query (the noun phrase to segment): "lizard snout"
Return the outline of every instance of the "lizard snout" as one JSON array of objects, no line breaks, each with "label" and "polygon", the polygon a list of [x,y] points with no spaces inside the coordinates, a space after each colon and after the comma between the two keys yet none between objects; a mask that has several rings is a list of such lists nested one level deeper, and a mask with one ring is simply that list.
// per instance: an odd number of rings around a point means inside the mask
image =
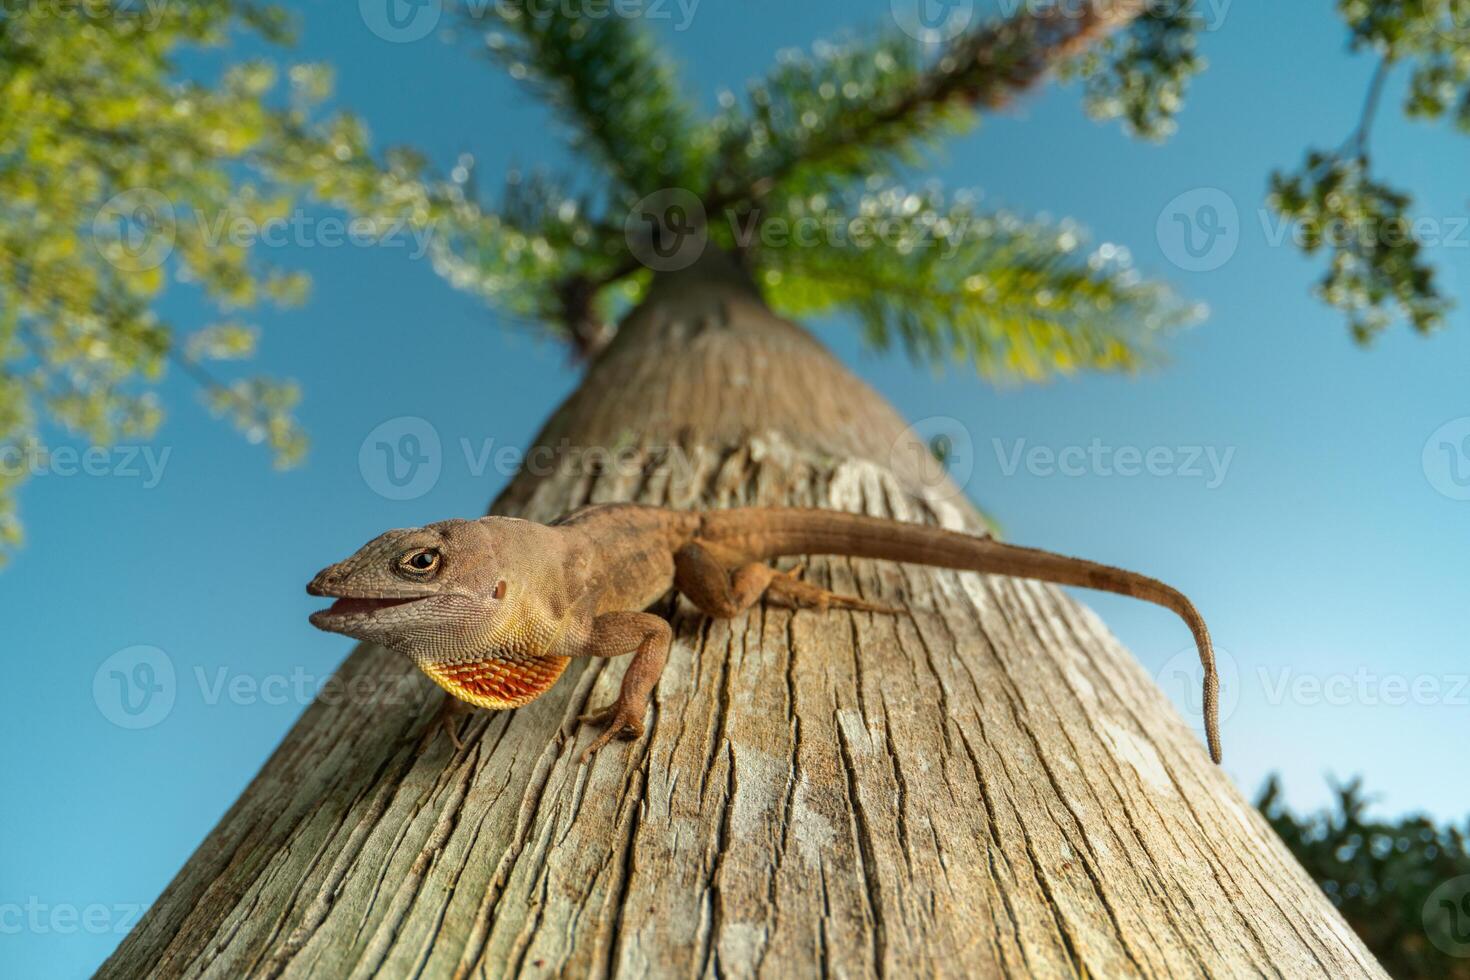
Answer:
[{"label": "lizard snout", "polygon": [[334,596],[333,585],[340,584],[341,576],[338,570],[339,566],[331,565],[319,572],[306,586],[307,594],[315,596]]}]

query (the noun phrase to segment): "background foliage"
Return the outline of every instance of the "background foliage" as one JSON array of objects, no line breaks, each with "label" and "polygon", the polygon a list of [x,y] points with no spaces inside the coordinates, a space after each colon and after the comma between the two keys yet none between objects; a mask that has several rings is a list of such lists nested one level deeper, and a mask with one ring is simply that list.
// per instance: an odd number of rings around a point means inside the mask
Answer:
[{"label": "background foliage", "polygon": [[[1396,822],[1376,821],[1366,814],[1371,801],[1363,794],[1360,779],[1335,788],[1337,809],[1304,816],[1292,815],[1282,802],[1280,782],[1274,777],[1266,785],[1256,803],[1270,824],[1389,973],[1400,978],[1470,979],[1470,958],[1451,955],[1430,941],[1430,930],[1438,932],[1451,950],[1470,945],[1470,875],[1470,828],[1438,827],[1424,816],[1409,816]],[[1464,876],[1464,887],[1445,890],[1442,886]]]},{"label": "background foliage", "polygon": [[[150,436],[162,415],[153,387],[170,364],[197,380],[210,410],[231,420],[251,441],[265,443],[281,466],[300,460],[307,443],[291,412],[299,396],[293,384],[268,378],[216,374],[214,364],[249,357],[257,332],[242,316],[260,305],[303,302],[309,285],[302,275],[265,264],[252,244],[273,227],[286,228],[309,198],[348,207],[366,237],[403,221],[422,225],[446,218],[476,228],[481,216],[448,188],[432,188],[419,178],[420,164],[407,152],[392,153],[381,164],[369,158],[364,127],[353,116],[315,111],[331,90],[331,74],[321,65],[248,62],[227,66],[212,85],[183,77],[175,62],[182,51],[221,47],[244,32],[280,46],[290,41],[289,23],[280,10],[220,0],[117,9],[81,4],[13,4],[0,15],[0,252],[0,546],[18,541],[13,487],[52,451],[43,441],[44,425],[71,431],[98,445]],[[207,295],[220,319],[181,328],[157,316],[152,303],[172,281]]]}]

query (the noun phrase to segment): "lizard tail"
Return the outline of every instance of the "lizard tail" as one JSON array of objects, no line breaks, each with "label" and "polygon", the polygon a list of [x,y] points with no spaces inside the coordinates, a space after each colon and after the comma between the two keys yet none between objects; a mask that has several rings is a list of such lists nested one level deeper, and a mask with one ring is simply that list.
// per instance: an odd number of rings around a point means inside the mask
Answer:
[{"label": "lizard tail", "polygon": [[937,528],[836,511],[794,508],[713,511],[705,514],[698,532],[698,540],[756,561],[796,555],[831,555],[888,560],[1030,579],[1098,590],[1145,600],[1172,610],[1185,621],[1193,635],[1204,671],[1203,688],[1204,721],[1211,759],[1218,764],[1222,757],[1218,721],[1219,683],[1212,643],[1203,618],[1186,595],[1156,579],[1108,565]]}]

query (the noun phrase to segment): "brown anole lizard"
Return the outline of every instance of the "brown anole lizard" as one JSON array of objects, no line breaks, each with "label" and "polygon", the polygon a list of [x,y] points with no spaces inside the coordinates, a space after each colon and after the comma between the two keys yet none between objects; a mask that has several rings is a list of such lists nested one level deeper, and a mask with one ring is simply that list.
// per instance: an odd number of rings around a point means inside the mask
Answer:
[{"label": "brown anole lizard", "polygon": [[801,608],[898,612],[865,600],[833,593],[764,563],[782,556],[829,555],[880,559],[1026,578],[1111,592],[1154,602],[1178,613],[1192,630],[1204,669],[1204,717],[1211,759],[1219,763],[1218,683],[1212,646],[1204,621],[1187,597],[1160,581],[1114,567],[937,528],[827,510],[783,508],[754,508],[691,512],[615,503],[580,509],[550,525],[503,517],[448,521],[382,533],[350,557],[321,571],[306,588],[311,595],[337,597],[333,605],[310,616],[314,626],[402,651],[453,697],[483,708],[504,709],[525,705],[550,689],[573,657],[611,657],[634,652],[613,704],[579,719],[606,727],[582,755],[583,762],[615,737],[640,738],[649,697],[664,667],[673,635],[668,621],[645,610],[673,587],[708,616],[733,618],[763,598]]}]

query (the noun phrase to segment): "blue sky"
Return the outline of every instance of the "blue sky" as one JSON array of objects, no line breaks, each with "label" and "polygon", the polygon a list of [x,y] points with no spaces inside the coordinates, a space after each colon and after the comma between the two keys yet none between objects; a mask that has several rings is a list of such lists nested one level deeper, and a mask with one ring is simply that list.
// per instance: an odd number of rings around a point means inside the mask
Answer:
[{"label": "blue sky", "polygon": [[[943,375],[862,349],[845,320],[812,324],[842,359],[913,417],[970,437],[968,494],[1002,522],[1009,539],[1145,570],[1183,588],[1199,603],[1226,655],[1226,769],[1249,794],[1277,770],[1297,806],[1326,801],[1325,776],[1363,774],[1385,811],[1466,815],[1458,752],[1468,729],[1465,544],[1470,518],[1445,449],[1470,431],[1470,325],[1460,310],[1444,334],[1424,341],[1399,329],[1366,351],[1351,345],[1343,322],[1308,294],[1320,267],[1278,243],[1260,215],[1269,171],[1297,164],[1307,145],[1335,146],[1352,128],[1373,66],[1348,55],[1329,0],[1215,3],[1219,28],[1202,39],[1212,67],[1194,88],[1178,134],[1161,148],[1084,119],[1075,91],[1048,90],[949,145],[932,172],[1022,213],[1074,217],[1099,239],[1127,245],[1144,271],[1211,307],[1209,321],[1169,342],[1170,363],[1141,379],[1100,377],[999,391],[956,369]],[[202,410],[182,378],[165,383],[170,416],[156,441],[130,460],[109,456],[112,475],[37,476],[20,496],[30,542],[0,578],[12,671],[0,691],[0,732],[9,746],[0,827],[0,958],[16,976],[74,976],[96,966],[234,800],[305,706],[306,696],[349,652],[349,641],[310,629],[304,580],[384,528],[481,513],[506,476],[475,461],[484,448],[522,447],[577,379],[562,351],[449,286],[404,249],[305,245],[274,249],[270,259],[314,276],[312,300],[292,311],[262,311],[261,371],[299,378],[314,449],[305,467],[284,473]],[[444,166],[470,151],[488,176],[514,165],[570,163],[544,110],[461,43],[383,41],[348,4],[303,3],[300,55],[335,65],[340,103],[365,116],[379,144],[412,143]],[[762,70],[775,50],[888,19],[888,0],[701,2],[652,24],[672,45],[700,102]],[[1418,196],[1417,214],[1436,220],[1446,241],[1430,251],[1447,292],[1470,298],[1465,176],[1470,142],[1385,112],[1376,139],[1378,166]],[[425,419],[444,447],[438,481],[415,499],[391,500],[364,478],[358,454],[375,426],[406,415]],[[1085,595],[1194,722],[1189,634],[1173,616],[1143,604]],[[1209,272],[1182,269],[1176,217],[1222,201],[1236,209],[1229,260]],[[127,679],[168,685],[173,699],[159,718],[128,715],[116,699],[114,668]],[[186,288],[172,287],[162,304],[169,318],[192,327],[213,317]],[[1044,462],[1071,447],[1106,459],[1075,476]],[[1168,464],[1126,476],[1130,451]]]}]

